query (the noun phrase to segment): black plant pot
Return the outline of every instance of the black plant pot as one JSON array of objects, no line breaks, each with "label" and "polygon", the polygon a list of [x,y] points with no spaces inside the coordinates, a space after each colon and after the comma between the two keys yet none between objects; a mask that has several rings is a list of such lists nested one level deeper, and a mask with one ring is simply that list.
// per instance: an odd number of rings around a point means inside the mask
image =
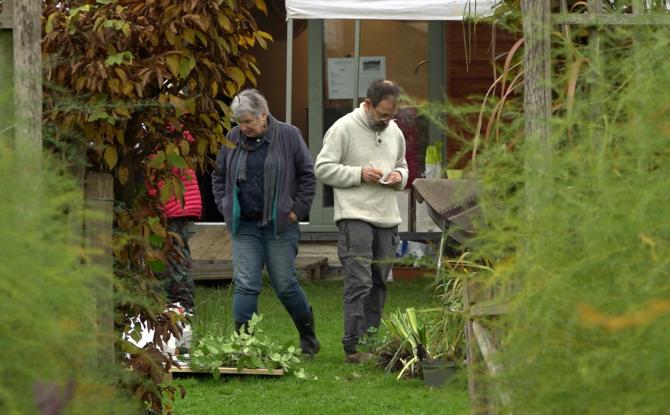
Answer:
[{"label": "black plant pot", "polygon": [[424,383],[428,386],[435,387],[439,387],[449,382],[455,374],[457,370],[456,362],[439,359],[426,359],[421,361],[421,365]]}]

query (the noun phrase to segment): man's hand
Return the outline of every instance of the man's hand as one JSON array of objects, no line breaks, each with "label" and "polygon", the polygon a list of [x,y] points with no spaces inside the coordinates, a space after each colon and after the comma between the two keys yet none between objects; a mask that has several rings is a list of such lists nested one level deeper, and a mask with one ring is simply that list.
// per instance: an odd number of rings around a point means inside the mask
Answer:
[{"label": "man's hand", "polygon": [[400,173],[396,171],[393,171],[388,175],[382,183],[383,184],[387,186],[393,186],[398,184],[402,182],[402,177]]},{"label": "man's hand", "polygon": [[298,222],[298,218],[294,211],[290,211],[288,215],[288,222],[291,223],[296,223]]},{"label": "man's hand", "polygon": [[373,183],[377,183],[383,176],[383,170],[373,167],[362,167],[361,174],[361,180],[366,182]]}]

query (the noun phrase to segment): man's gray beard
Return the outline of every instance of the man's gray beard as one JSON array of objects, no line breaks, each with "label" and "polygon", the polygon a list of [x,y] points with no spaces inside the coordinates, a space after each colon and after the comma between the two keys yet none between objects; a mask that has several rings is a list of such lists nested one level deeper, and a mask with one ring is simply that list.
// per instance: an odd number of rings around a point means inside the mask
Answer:
[{"label": "man's gray beard", "polygon": [[388,124],[383,122],[384,121],[379,121],[379,122],[368,119],[368,125],[370,129],[376,132],[381,132],[385,130],[388,126]]}]

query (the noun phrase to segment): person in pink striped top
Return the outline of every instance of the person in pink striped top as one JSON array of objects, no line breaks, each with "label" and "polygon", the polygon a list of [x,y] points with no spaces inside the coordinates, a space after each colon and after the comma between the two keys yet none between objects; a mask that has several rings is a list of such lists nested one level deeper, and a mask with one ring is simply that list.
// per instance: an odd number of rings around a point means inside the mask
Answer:
[{"label": "person in pink striped top", "polygon": [[[168,239],[166,242],[174,247],[168,254],[165,272],[158,273],[158,277],[162,282],[168,301],[168,307],[173,306],[177,303],[183,308],[185,315],[189,316],[193,315],[194,299],[194,283],[191,273],[192,266],[190,248],[188,244],[190,222],[199,219],[202,213],[202,199],[195,171],[190,168],[173,168],[172,173],[181,179],[183,187],[183,193],[180,198],[172,197],[161,206],[167,220]],[[155,188],[147,183],[147,192],[150,197],[158,197],[164,182],[159,182]],[[183,130],[180,135],[189,141],[194,140],[188,130]],[[173,127],[168,126],[168,131],[175,132]]]}]

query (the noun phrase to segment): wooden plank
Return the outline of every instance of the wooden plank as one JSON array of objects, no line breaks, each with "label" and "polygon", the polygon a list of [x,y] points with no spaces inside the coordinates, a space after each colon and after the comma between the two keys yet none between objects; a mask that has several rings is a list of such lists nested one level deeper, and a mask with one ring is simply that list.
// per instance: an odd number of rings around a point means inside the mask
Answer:
[{"label": "wooden plank", "polygon": [[[282,376],[286,373],[281,369],[277,369],[271,370],[259,368],[258,369],[244,368],[239,370],[233,367],[219,367],[218,370],[220,374],[229,375],[245,375],[268,376]],[[195,374],[197,373],[206,374],[211,372],[191,368],[187,366],[175,367],[177,366],[172,366],[169,372],[173,374],[177,373],[186,374]]]},{"label": "wooden plank", "polygon": [[[479,350],[473,328],[473,320],[470,318],[466,318],[465,329],[466,353],[467,364],[468,384],[471,413],[473,415],[488,415],[496,413],[491,404],[489,391],[490,387],[485,366],[482,365],[482,356]],[[464,312],[465,316],[470,316],[470,304],[472,303],[471,290],[475,285],[470,282],[463,285],[463,292]]]},{"label": "wooden plank", "polygon": [[230,260],[232,257],[232,250],[230,238],[230,233],[225,228],[205,228],[196,232],[194,239],[198,237],[198,245],[191,250],[194,251],[197,249],[196,254],[197,259],[218,260]]},{"label": "wooden plank", "polygon": [[227,233],[221,237],[208,249],[204,255],[209,258],[217,260],[228,260],[232,259],[232,241]]},{"label": "wooden plank", "polygon": [[233,275],[233,265],[231,260],[194,260],[192,263],[192,268],[191,275],[194,280],[217,280],[232,279]]},{"label": "wooden plank", "polygon": [[213,251],[220,249],[217,245],[220,240],[225,240],[228,238],[227,234],[228,232],[225,227],[206,227],[197,229],[195,233],[191,238],[189,242],[193,259],[214,259]]},{"label": "wooden plank", "polygon": [[[478,344],[487,367],[492,376],[495,377],[500,375],[503,369],[501,365],[495,362],[494,356],[498,353],[493,339],[488,330],[477,321],[472,320],[472,326],[473,332]],[[505,406],[509,406],[510,400],[509,395],[503,391],[498,387],[496,391],[502,402]]]},{"label": "wooden plank", "polygon": [[596,15],[582,14],[558,14],[551,14],[551,22],[555,24],[589,25],[598,26],[603,26],[607,25],[614,26],[665,26],[670,25],[670,15],[663,13],[635,14],[600,14]]},{"label": "wooden plank", "polygon": [[[12,29],[13,25],[13,0],[5,0],[2,4],[2,10],[0,13],[0,29]],[[10,34],[11,36],[11,31]]]},{"label": "wooden plank", "polygon": [[471,413],[475,414],[475,409],[478,405],[477,386],[475,382],[476,376],[475,370],[476,364],[476,354],[474,334],[472,331],[472,321],[469,317],[470,307],[470,300],[468,284],[467,281],[463,284],[463,297],[464,313],[466,317],[465,327],[464,328],[467,366],[468,380],[468,386],[471,405],[473,409]]},{"label": "wooden plank", "polygon": [[469,315],[473,317],[488,316],[502,315],[507,313],[508,309],[508,304],[497,301],[487,301],[489,302],[478,303],[471,306],[469,313]]},{"label": "wooden plank", "polygon": [[298,256],[296,259],[296,270],[300,278],[311,280],[317,280],[326,278],[328,271],[328,257],[304,257]]},{"label": "wooden plank", "polygon": [[[192,260],[192,269],[191,273],[194,280],[213,280],[232,279],[233,275],[233,265],[232,260],[208,259]],[[310,280],[316,280],[326,278],[328,271],[328,257],[302,257],[298,256],[296,259],[296,271],[299,278]]]}]

